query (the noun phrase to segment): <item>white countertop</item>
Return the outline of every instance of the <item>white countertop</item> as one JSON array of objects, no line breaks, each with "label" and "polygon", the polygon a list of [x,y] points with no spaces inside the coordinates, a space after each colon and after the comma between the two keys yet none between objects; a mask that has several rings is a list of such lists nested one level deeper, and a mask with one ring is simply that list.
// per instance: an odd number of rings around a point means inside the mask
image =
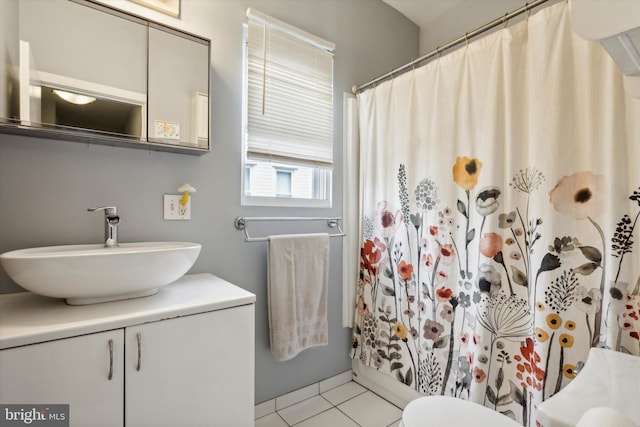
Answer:
[{"label": "white countertop", "polygon": [[182,316],[206,312],[255,303],[255,295],[211,274],[186,275],[175,282],[160,289],[157,294],[147,297],[89,305],[77,306],[67,305],[64,300],[45,297],[28,292],[0,295],[0,349],[8,348],[109,330]]}]

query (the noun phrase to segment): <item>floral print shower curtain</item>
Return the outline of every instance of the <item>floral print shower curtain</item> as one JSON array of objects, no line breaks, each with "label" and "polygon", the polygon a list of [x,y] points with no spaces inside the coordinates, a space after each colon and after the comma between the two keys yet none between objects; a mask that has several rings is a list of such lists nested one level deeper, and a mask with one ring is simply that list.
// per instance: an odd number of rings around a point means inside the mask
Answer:
[{"label": "floral print shower curtain", "polygon": [[625,94],[620,71],[599,45],[579,39],[572,31],[566,2],[561,2],[415,70],[359,94],[363,212],[359,278],[353,334],[353,358],[426,395],[444,395],[473,400],[527,425],[536,425],[535,406],[567,385],[576,375],[593,345],[640,355],[640,102]]}]

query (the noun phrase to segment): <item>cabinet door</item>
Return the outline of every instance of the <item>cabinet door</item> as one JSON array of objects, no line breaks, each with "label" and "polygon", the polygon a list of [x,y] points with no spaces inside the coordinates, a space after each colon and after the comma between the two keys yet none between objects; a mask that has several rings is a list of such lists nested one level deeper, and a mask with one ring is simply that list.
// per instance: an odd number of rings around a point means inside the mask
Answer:
[{"label": "cabinet door", "polygon": [[[208,149],[209,119],[208,103],[209,79],[209,42],[184,34],[180,35],[162,27],[150,26],[148,37],[148,59],[149,63],[148,84],[148,141],[161,143],[192,146],[197,148]],[[194,98],[202,97],[200,106]],[[198,127],[203,128],[203,132],[197,132]]]},{"label": "cabinet door", "polygon": [[124,330],[117,330],[3,350],[0,351],[0,402],[4,404],[69,404],[70,426],[123,426],[123,407],[122,394],[124,386],[123,364],[124,356]]},{"label": "cabinet door", "polygon": [[152,323],[126,329],[125,408],[125,423],[127,427],[142,426],[253,426],[254,415],[254,305],[249,305]]}]

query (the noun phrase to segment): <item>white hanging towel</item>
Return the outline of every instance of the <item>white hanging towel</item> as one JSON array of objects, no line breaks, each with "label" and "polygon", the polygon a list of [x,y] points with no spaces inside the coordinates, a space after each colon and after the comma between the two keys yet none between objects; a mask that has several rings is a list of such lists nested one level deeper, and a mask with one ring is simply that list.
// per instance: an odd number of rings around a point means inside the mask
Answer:
[{"label": "white hanging towel", "polygon": [[284,361],[293,358],[300,352],[311,347],[328,345],[327,300],[329,265],[329,236],[326,234],[281,235],[269,237],[268,267],[268,297],[271,352],[277,361]]}]

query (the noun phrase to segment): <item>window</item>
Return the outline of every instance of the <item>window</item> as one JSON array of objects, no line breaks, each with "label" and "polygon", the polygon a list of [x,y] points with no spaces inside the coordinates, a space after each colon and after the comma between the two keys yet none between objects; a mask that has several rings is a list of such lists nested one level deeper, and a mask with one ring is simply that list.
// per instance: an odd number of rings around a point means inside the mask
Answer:
[{"label": "window", "polygon": [[244,168],[244,195],[251,195],[251,185],[252,169],[255,165],[245,163]]},{"label": "window", "polygon": [[276,168],[276,197],[291,197],[292,183],[292,170],[280,169]]},{"label": "window", "polygon": [[333,44],[254,10],[250,8],[247,12],[248,21],[245,30],[244,110],[243,121],[244,165],[254,165],[248,176],[245,171],[243,204],[306,206],[327,207],[331,205],[331,171],[333,164]]}]

